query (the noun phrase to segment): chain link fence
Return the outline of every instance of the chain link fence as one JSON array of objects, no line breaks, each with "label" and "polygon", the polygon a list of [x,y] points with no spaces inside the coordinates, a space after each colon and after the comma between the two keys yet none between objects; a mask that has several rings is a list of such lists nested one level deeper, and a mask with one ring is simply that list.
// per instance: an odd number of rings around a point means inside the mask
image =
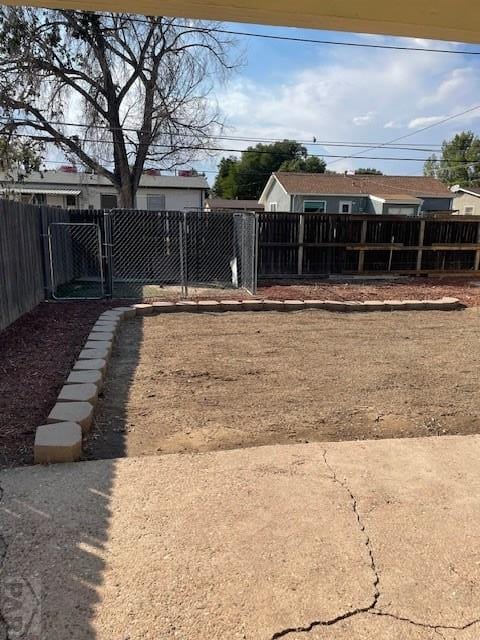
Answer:
[{"label": "chain link fence", "polygon": [[55,222],[48,225],[48,240],[50,263],[50,278],[51,294],[54,299],[99,299],[105,296],[105,284],[102,257],[102,245],[101,234],[99,225],[92,223]]},{"label": "chain link fence", "polygon": [[48,222],[48,235],[51,293],[55,299],[94,299],[107,295],[119,298],[152,298],[164,296],[166,292],[184,297],[206,294],[205,289],[215,290],[242,289],[252,294],[256,292],[257,218],[255,213],[239,212],[114,210],[110,211],[73,211],[69,222]]}]

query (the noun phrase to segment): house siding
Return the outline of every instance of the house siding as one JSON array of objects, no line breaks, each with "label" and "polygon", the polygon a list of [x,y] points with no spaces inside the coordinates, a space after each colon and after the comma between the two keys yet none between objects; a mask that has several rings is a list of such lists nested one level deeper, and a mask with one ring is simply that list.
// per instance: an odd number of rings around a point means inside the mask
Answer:
[{"label": "house siding", "polygon": [[297,212],[304,212],[304,201],[320,200],[326,202],[326,213],[339,213],[340,202],[352,202],[352,213],[368,213],[368,197],[358,196],[335,196],[309,195],[307,196],[292,196],[293,203],[293,207],[292,211]]},{"label": "house siding", "polygon": [[465,215],[465,207],[471,206],[475,208],[473,214],[474,215],[480,215],[480,197],[476,196],[466,193],[460,193],[453,199],[453,209],[458,210],[460,214]]},{"label": "house siding", "polygon": [[270,211],[270,203],[277,203],[277,211],[282,212],[287,212],[291,211],[291,199],[290,195],[286,194],[285,192],[278,182],[274,180],[267,194],[266,202],[265,207],[265,212]]}]

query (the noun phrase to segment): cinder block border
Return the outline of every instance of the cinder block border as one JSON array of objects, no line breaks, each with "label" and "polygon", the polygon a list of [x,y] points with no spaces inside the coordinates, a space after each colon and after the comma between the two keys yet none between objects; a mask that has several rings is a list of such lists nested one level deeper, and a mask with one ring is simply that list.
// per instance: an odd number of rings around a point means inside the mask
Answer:
[{"label": "cinder block border", "polygon": [[450,311],[466,307],[458,299],[445,297],[436,300],[335,301],[325,300],[224,300],[184,301],[178,302],[170,301],[136,304],[129,307],[117,307],[102,313],[93,327],[48,417],[46,425],[41,425],[37,428],[34,449],[34,463],[57,463],[78,460],[81,456],[81,436],[89,431],[93,422],[93,414],[98,394],[102,387],[115,336],[121,321],[125,319],[168,313],[215,313],[252,311],[277,312],[300,312],[304,310],[319,310],[342,313],[384,311],[422,311],[437,310]]}]

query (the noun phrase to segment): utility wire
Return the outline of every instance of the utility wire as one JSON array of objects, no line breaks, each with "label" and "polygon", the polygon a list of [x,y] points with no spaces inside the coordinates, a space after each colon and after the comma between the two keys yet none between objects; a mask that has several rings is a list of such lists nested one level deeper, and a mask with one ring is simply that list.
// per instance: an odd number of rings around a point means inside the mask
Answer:
[{"label": "utility wire", "polygon": [[[173,21],[169,23],[173,26],[195,32],[202,32],[206,33],[213,32],[238,36],[299,43],[321,45],[326,45],[352,47],[372,49],[397,50],[401,51],[422,52],[459,55],[467,55],[476,56],[480,55],[480,51],[441,49],[416,46],[388,45],[381,44],[349,42],[289,36],[243,31],[218,27],[210,27],[194,26]],[[152,22],[146,19],[136,18],[129,18],[130,21],[145,24],[152,25]],[[109,18],[112,16],[101,12],[99,15]]]},{"label": "utility wire", "polygon": [[[363,148],[368,147],[376,148],[383,146],[396,150],[427,151],[435,151],[442,148],[442,144],[424,143],[417,143],[417,146],[412,146],[405,144],[391,147],[388,143],[375,142],[325,141],[317,140],[313,141],[290,138],[278,138],[214,135],[209,137],[210,139],[249,142],[274,143],[287,141],[310,146],[320,146],[349,147],[354,148],[359,147]],[[95,129],[105,131],[114,131],[118,130],[128,132],[138,133],[138,129],[130,127],[111,127],[107,125],[89,125],[85,123],[58,121],[49,121],[49,123],[55,126],[60,126],[75,127],[87,129]],[[15,124],[21,124],[25,126],[32,126],[31,121],[25,120],[24,121],[16,120]],[[177,137],[181,137],[185,134],[172,132],[167,135]],[[0,116],[0,120],[7,124],[11,122],[8,118]]]},{"label": "utility wire", "polygon": [[[403,135],[381,144],[376,147],[369,147],[357,153],[347,157],[349,159],[361,157],[368,158],[362,154],[375,148],[381,148],[387,145],[390,145],[428,130],[438,126],[457,118],[480,109],[480,104],[463,111],[444,118],[436,122],[419,129],[413,132]],[[334,160],[330,165],[334,164],[340,160]]]}]

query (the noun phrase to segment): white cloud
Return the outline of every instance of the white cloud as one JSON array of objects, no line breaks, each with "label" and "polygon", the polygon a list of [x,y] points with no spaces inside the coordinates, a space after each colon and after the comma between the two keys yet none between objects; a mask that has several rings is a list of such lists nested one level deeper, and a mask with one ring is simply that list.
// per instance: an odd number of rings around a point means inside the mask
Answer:
[{"label": "white cloud", "polygon": [[[365,50],[352,55],[351,50],[340,49],[327,57],[307,57],[304,67],[295,72],[290,70],[280,82],[273,80],[266,69],[263,80],[255,82],[244,76],[229,85],[218,99],[233,135],[270,138],[292,138],[308,141],[315,136],[319,142],[325,142],[324,147],[310,147],[311,153],[339,155],[358,154],[359,150],[330,146],[327,141],[367,141],[384,142],[441,120],[447,115],[456,113],[478,101],[477,84],[472,79],[472,73],[479,73],[470,62],[462,66],[464,58],[457,56],[447,56],[430,52],[419,53]],[[389,172],[421,172],[421,163],[406,163],[345,158],[334,162],[332,168],[339,170],[351,169],[367,163]],[[453,121],[412,138],[411,142],[438,143],[466,124],[471,125],[473,116],[480,117],[480,111],[468,118]],[[396,152],[381,149],[363,155],[393,156]],[[395,155],[412,157],[412,152],[397,151]],[[429,43],[433,48],[451,46],[443,43]],[[430,112],[425,113],[425,106],[435,106]],[[387,129],[396,130],[388,134]]]},{"label": "white cloud", "polygon": [[353,124],[357,126],[362,126],[372,122],[374,115],[374,113],[375,112],[371,111],[366,114],[362,116],[357,116],[352,119]]},{"label": "white cloud", "polygon": [[408,124],[409,129],[421,128],[433,124],[437,123],[445,119],[448,116],[442,115],[438,116],[428,116],[418,117],[411,120]]}]

